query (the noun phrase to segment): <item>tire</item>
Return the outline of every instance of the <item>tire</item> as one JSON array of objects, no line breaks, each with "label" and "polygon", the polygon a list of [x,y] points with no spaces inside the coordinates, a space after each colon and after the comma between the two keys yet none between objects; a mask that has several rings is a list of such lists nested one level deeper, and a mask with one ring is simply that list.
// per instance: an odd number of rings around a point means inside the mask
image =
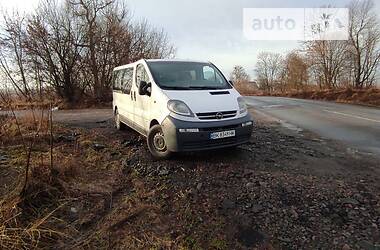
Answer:
[{"label": "tire", "polygon": [[157,159],[166,159],[170,157],[172,153],[172,152],[168,150],[165,142],[165,138],[162,129],[160,125],[153,125],[148,132],[147,141],[148,148],[153,157]]},{"label": "tire", "polygon": [[120,117],[120,116],[117,109],[116,110],[114,114],[115,129],[116,128],[118,130],[124,130],[126,126],[125,125],[125,124],[121,122]]}]

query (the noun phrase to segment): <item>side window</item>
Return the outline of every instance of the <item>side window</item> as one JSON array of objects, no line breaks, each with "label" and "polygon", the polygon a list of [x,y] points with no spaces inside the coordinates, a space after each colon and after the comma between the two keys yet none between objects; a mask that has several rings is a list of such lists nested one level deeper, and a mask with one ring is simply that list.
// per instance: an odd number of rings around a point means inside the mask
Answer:
[{"label": "side window", "polygon": [[145,68],[144,65],[140,64],[137,66],[136,73],[136,85],[138,88],[141,81],[150,82],[150,80]]},{"label": "side window", "polygon": [[124,74],[124,70],[119,70],[118,73],[117,81],[118,87],[119,90],[123,90],[124,83],[123,78]]},{"label": "side window", "polygon": [[113,85],[113,90],[120,90],[120,83],[119,79],[120,71],[115,71],[114,70],[112,79]]},{"label": "side window", "polygon": [[223,83],[223,81],[220,76],[220,75],[216,73],[214,69],[208,66],[204,66],[203,68],[203,72],[204,80],[213,81],[211,82],[218,83]]},{"label": "side window", "polygon": [[133,76],[133,68],[127,68],[123,70],[122,83],[122,89],[123,93],[128,94],[130,94],[131,86],[132,88]]}]

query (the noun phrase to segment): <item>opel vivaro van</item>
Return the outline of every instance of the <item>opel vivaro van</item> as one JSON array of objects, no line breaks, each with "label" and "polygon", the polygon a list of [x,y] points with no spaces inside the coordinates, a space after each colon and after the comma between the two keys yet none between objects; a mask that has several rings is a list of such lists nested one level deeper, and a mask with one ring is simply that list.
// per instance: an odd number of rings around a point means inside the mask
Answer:
[{"label": "opel vivaro van", "polygon": [[146,137],[149,150],[155,158],[167,158],[173,152],[204,150],[236,146],[248,142],[252,131],[253,122],[243,99],[217,67],[211,63],[192,61],[153,59],[155,60],[142,60],[126,65],[115,68],[113,72],[113,107],[116,129],[122,129],[127,126],[135,130]]}]

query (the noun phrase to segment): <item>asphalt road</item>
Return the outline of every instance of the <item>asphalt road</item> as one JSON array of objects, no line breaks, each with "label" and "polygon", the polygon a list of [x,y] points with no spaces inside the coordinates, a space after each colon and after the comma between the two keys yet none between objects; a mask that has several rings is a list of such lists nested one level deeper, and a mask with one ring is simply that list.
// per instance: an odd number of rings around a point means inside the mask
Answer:
[{"label": "asphalt road", "polygon": [[380,109],[361,106],[329,102],[289,98],[277,97],[258,97],[245,97],[247,104],[259,113],[261,113],[279,121],[285,125],[293,126],[301,129],[305,129],[318,134],[323,137],[343,142],[347,147],[361,151],[372,153],[380,156]]}]

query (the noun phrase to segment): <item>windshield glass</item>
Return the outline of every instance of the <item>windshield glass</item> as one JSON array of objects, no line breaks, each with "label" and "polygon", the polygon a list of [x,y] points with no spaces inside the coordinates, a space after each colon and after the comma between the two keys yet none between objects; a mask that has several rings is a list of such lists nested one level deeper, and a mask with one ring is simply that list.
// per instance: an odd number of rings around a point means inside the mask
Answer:
[{"label": "windshield glass", "polygon": [[231,88],[230,84],[229,84],[221,74],[218,69],[211,64],[207,63],[187,62],[148,62],[149,67],[153,75],[155,82],[163,89],[185,90],[204,89],[224,89]]}]

